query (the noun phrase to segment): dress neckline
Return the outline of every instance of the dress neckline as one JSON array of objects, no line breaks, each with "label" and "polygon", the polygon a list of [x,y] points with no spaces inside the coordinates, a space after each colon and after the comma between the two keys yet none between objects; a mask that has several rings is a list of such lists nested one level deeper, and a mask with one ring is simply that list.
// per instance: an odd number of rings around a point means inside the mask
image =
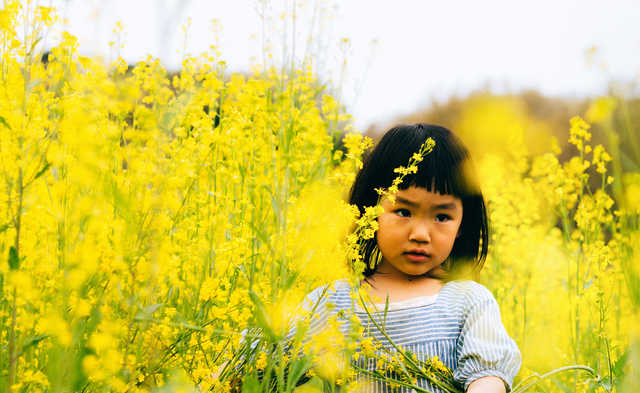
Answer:
[{"label": "dress neckline", "polygon": [[[450,282],[445,282],[441,287],[439,292],[432,295],[428,295],[418,296],[395,302],[389,302],[388,311],[392,311],[403,310],[413,308],[421,307],[433,304],[437,301],[439,297],[443,292],[449,283]],[[378,312],[384,312],[387,303],[383,302],[384,303],[374,303],[373,305]],[[365,312],[360,304],[356,304],[356,310]]]},{"label": "dress neckline", "polygon": [[[388,307],[389,311],[395,310],[399,310],[424,306],[434,303],[437,300],[439,293],[431,295],[419,296],[406,299],[401,301],[395,302],[390,302]],[[377,303],[373,305],[379,310],[384,310],[387,304],[383,303]]]}]

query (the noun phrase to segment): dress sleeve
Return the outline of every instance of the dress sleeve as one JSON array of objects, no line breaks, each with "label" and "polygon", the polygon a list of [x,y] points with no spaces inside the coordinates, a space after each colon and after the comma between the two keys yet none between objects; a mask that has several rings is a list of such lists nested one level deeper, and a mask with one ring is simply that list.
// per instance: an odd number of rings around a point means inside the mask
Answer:
[{"label": "dress sleeve", "polygon": [[485,289],[486,295],[474,302],[466,316],[457,345],[458,365],[454,372],[454,377],[466,390],[473,381],[481,377],[494,376],[501,378],[505,384],[506,392],[510,391],[513,380],[521,365],[521,354],[514,340],[509,337],[502,323],[498,304],[489,291]]}]

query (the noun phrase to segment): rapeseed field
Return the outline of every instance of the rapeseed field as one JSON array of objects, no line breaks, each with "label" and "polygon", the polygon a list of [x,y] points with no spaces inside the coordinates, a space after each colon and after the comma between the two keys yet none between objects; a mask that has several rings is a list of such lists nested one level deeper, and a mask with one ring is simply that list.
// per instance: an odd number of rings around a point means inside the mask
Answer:
[{"label": "rapeseed field", "polygon": [[[185,59],[179,72],[171,75],[152,57],[130,68],[121,58],[111,64],[77,54],[78,40],[69,34],[43,58],[39,43],[45,31],[55,23],[54,10],[8,1],[0,12],[0,392],[225,392],[358,391],[357,373],[348,360],[365,354],[382,357],[381,368],[427,374],[446,382],[449,374],[437,359],[419,365],[401,351],[381,355],[371,340],[360,340],[357,328],[347,337],[338,333],[336,322],[309,343],[304,337],[303,297],[316,287],[351,275],[347,260],[358,260],[353,235],[372,236],[376,210],[362,217],[344,201],[366,150],[374,143],[351,128],[351,119],[337,99],[317,79],[311,66],[294,69],[264,69],[251,74],[230,74],[221,59],[209,54]],[[481,99],[465,108],[456,130],[472,149],[489,210],[491,231],[489,257],[479,279],[492,291],[501,307],[503,322],[524,356],[515,392],[640,392],[640,173],[624,171],[614,164],[619,156],[592,142],[591,124],[609,124],[616,102],[606,97],[595,101],[584,118],[566,119],[570,137],[562,149],[550,139],[544,147],[531,145],[525,130],[545,131],[545,125],[533,122],[510,102],[494,98]],[[406,378],[388,383],[411,387],[411,372]],[[299,326],[295,337],[287,337],[293,325]]]}]

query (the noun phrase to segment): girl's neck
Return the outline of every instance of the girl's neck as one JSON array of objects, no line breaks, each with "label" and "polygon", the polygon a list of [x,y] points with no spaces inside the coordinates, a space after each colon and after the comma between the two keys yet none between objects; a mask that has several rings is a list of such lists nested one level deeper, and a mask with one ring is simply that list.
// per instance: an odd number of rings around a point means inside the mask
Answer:
[{"label": "girl's neck", "polygon": [[374,298],[380,299],[385,303],[387,296],[390,302],[398,302],[421,296],[431,296],[439,293],[444,284],[440,279],[433,277],[429,277],[421,276],[417,277],[405,276],[401,277],[390,274],[376,272],[372,276],[365,279],[364,282],[368,287]]}]

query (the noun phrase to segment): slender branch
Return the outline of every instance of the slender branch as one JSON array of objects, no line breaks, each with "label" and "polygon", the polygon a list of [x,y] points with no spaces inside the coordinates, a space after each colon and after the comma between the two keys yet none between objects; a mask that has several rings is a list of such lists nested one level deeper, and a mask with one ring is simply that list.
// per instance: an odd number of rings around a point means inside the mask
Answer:
[{"label": "slender branch", "polygon": [[[11,313],[11,325],[9,333],[9,362],[8,391],[9,393],[13,392],[13,385],[15,384],[17,363],[16,342],[16,334],[15,330],[16,320],[16,306],[17,289],[14,285],[13,292],[12,306]],[[14,243],[15,253],[17,261],[20,261],[20,239],[21,217],[22,211],[24,186],[23,188],[22,168],[19,168],[18,173],[18,205],[14,220],[16,231]]]},{"label": "slender branch", "polygon": [[527,380],[524,380],[513,388],[512,393],[519,393],[524,392],[531,387],[552,376],[566,371],[584,371],[589,373],[599,379],[599,377],[595,371],[591,368],[587,366],[579,365],[570,365],[555,369],[540,376],[535,375],[526,379],[535,378],[535,381],[529,382],[523,386],[523,382]]},{"label": "slender branch", "polygon": [[409,383],[402,381],[389,378],[379,374],[379,373],[374,372],[361,368],[357,366],[353,366],[357,371],[379,380],[387,382],[391,382],[397,384],[410,388],[422,393],[433,393],[429,391]]}]

